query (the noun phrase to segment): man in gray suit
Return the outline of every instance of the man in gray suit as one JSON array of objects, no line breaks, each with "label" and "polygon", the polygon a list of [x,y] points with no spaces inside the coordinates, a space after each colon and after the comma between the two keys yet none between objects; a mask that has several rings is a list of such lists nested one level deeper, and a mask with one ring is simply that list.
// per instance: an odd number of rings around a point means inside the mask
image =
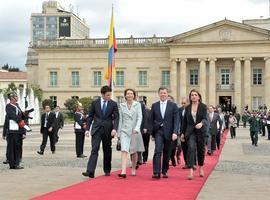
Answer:
[{"label": "man in gray suit", "polygon": [[211,156],[216,149],[216,137],[217,133],[221,131],[222,123],[222,121],[218,113],[214,112],[214,108],[211,104],[208,108],[209,112],[207,116],[208,124],[209,124],[207,144],[208,148],[208,152],[206,153]]}]

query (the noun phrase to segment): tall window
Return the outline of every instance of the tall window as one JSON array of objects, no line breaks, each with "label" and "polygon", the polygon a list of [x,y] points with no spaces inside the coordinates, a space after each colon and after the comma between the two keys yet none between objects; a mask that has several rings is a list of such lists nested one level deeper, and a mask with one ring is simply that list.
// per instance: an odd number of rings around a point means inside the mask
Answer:
[{"label": "tall window", "polygon": [[75,86],[76,87],[80,85],[80,76],[78,71],[73,71],[72,74],[72,86]]},{"label": "tall window", "polygon": [[118,96],[116,97],[117,99],[117,103],[119,104],[123,102],[124,102],[124,97],[122,96]]},{"label": "tall window", "polygon": [[262,83],[262,69],[260,69],[256,68],[258,69],[253,69],[253,85],[261,85]]},{"label": "tall window", "polygon": [[147,71],[139,71],[139,86],[147,86]]},{"label": "tall window", "polygon": [[190,70],[190,85],[198,85],[198,70],[197,69],[194,69]]},{"label": "tall window", "polygon": [[162,76],[161,85],[166,87],[170,86],[170,71],[162,71]]},{"label": "tall window", "polygon": [[260,108],[258,107],[262,105],[262,97],[260,96],[254,96],[253,99],[253,103],[252,101],[253,105],[252,109],[254,110],[258,110]]},{"label": "tall window", "polygon": [[51,71],[50,74],[50,86],[57,86],[57,72],[53,71]]},{"label": "tall window", "polygon": [[221,69],[221,85],[229,85],[230,83],[230,69]]},{"label": "tall window", "polygon": [[93,77],[94,75],[93,79],[94,81],[94,86],[101,86],[101,71],[94,71]]},{"label": "tall window", "polygon": [[53,101],[54,109],[57,105],[57,96],[50,96],[50,99]]},{"label": "tall window", "polygon": [[124,71],[116,71],[116,86],[124,86]]}]

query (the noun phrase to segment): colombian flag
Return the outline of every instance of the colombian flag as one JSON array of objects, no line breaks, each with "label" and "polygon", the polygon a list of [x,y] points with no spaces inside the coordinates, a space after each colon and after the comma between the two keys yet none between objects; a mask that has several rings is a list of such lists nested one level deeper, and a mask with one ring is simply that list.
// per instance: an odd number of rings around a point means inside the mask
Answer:
[{"label": "colombian flag", "polygon": [[105,79],[107,80],[108,84],[108,86],[112,87],[113,81],[114,79],[115,81],[115,54],[117,51],[117,45],[115,36],[114,21],[113,10],[112,12],[110,28],[109,39],[108,57],[108,67],[106,71],[106,74]]}]

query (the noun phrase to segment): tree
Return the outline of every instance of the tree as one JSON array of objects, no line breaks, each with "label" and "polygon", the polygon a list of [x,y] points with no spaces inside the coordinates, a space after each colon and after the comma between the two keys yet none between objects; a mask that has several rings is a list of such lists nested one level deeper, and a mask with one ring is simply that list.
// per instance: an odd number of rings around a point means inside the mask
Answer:
[{"label": "tree", "polygon": [[45,106],[50,106],[51,109],[55,108],[54,107],[54,102],[50,99],[46,99],[42,101],[43,110],[44,108],[45,110]]},{"label": "tree", "polygon": [[11,66],[7,63],[8,64],[3,65],[2,68],[4,70],[6,70],[10,72],[18,72],[21,70],[19,68]]},{"label": "tree", "polygon": [[88,113],[89,111],[89,109],[93,100],[91,97],[84,97],[78,100],[80,101],[78,102],[82,103],[82,106],[84,110],[84,112]]},{"label": "tree", "polygon": [[16,93],[17,89],[17,88],[14,82],[12,82],[7,86],[9,87],[3,90],[4,93],[4,97],[7,98],[7,94],[12,91],[15,91]]},{"label": "tree", "polygon": [[65,103],[64,104],[67,109],[72,113],[74,113],[78,104],[78,100],[71,98],[73,99],[67,99]]},{"label": "tree", "polygon": [[30,88],[32,88],[34,95],[34,96],[38,98],[39,102],[41,101],[43,96],[43,92],[41,88],[40,89],[39,85],[31,85]]}]

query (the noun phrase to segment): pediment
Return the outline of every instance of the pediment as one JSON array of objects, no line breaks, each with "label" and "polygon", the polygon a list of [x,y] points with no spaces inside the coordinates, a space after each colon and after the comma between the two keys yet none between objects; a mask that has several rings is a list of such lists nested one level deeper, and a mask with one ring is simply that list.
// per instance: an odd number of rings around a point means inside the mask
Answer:
[{"label": "pediment", "polygon": [[253,41],[264,40],[269,40],[269,31],[265,29],[258,28],[250,25],[240,23],[227,20],[223,20],[203,27],[186,32],[175,36],[171,38],[167,41],[168,44],[175,43],[189,43],[208,42],[212,42],[233,41],[250,41],[255,40]]}]

